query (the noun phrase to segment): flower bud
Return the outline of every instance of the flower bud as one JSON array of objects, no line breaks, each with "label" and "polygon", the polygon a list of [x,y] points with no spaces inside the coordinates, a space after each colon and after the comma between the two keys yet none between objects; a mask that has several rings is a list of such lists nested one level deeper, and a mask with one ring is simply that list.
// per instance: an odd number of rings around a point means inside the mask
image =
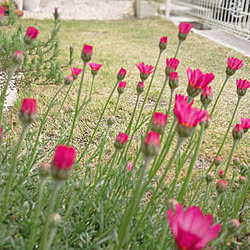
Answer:
[{"label": "flower bud", "polygon": [[36,38],[39,33],[39,32],[36,28],[32,27],[28,27],[26,33],[25,38],[24,36],[24,41],[26,45],[30,45]]},{"label": "flower bud", "polygon": [[161,37],[160,41],[159,46],[160,51],[162,51],[166,49],[167,45],[167,37]]},{"label": "flower bud", "polygon": [[230,219],[232,220],[228,221],[227,226],[227,228],[230,233],[234,233],[238,231],[241,225],[240,221],[237,219]]},{"label": "flower bud", "polygon": [[221,170],[219,172],[219,177],[222,178],[223,178],[224,174],[224,172],[225,171]]},{"label": "flower bud", "polygon": [[214,175],[209,173],[206,175],[206,179],[207,183],[209,183],[213,181],[214,177]]},{"label": "flower bud", "polygon": [[237,79],[236,81],[237,89],[237,93],[239,97],[241,97],[245,95],[247,90],[250,86],[250,82],[246,81],[248,80]]},{"label": "flower bud", "polygon": [[56,20],[58,20],[60,15],[59,14],[58,8],[54,8],[54,13],[53,13],[55,21]]},{"label": "flower bud", "polygon": [[240,159],[238,157],[234,157],[233,162],[233,163],[235,166],[239,166],[240,164]]},{"label": "flower bud", "polygon": [[152,130],[159,134],[162,134],[164,132],[166,125],[168,115],[167,114],[165,115],[162,113],[155,112],[152,120],[151,129]]},{"label": "flower bud", "polygon": [[119,95],[122,95],[120,94],[124,93],[126,85],[126,82],[121,81],[121,83],[120,81],[117,89]]},{"label": "flower bud", "polygon": [[18,50],[16,50],[13,55],[12,58],[13,63],[18,65],[22,63],[23,61],[23,57],[24,59],[23,54],[23,52]]},{"label": "flower bud", "polygon": [[50,226],[53,228],[55,228],[59,226],[61,221],[61,216],[57,213],[53,213],[50,218]]},{"label": "flower bud", "polygon": [[245,184],[246,183],[246,179],[245,176],[240,176],[239,179],[239,183],[241,184]]},{"label": "flower bud", "polygon": [[126,74],[126,70],[123,68],[121,68],[117,75],[117,80],[121,81],[125,78]]},{"label": "flower bud", "polygon": [[78,77],[78,76],[82,71],[83,70],[75,67],[71,67],[71,70],[73,78],[75,81]]},{"label": "flower bud", "polygon": [[49,176],[51,169],[51,164],[47,163],[42,163],[39,170],[39,176],[42,178],[47,178],[45,177]]},{"label": "flower bud", "polygon": [[224,180],[220,179],[216,184],[216,189],[219,194],[220,194],[226,191],[227,189],[227,182]]},{"label": "flower bud", "polygon": [[174,198],[170,198],[168,201],[168,206],[167,204],[168,209],[172,209],[170,210],[175,211],[176,205],[178,205],[179,204],[177,200]]},{"label": "flower bud", "polygon": [[205,120],[203,121],[204,123],[204,127],[206,130],[209,126],[211,122],[210,115],[207,113],[205,116]]},{"label": "flower bud", "polygon": [[240,140],[242,137],[244,133],[243,126],[242,128],[241,124],[236,124],[233,130],[232,131],[232,135],[235,141],[236,140]]},{"label": "flower bud", "polygon": [[170,71],[169,78],[169,87],[172,89],[174,89],[178,87],[179,86],[179,82],[178,73],[174,71],[172,71],[171,73]]},{"label": "flower bud", "polygon": [[216,167],[218,167],[221,163],[222,159],[221,161],[221,157],[216,157],[214,161]]},{"label": "flower bud", "polygon": [[19,113],[19,117],[23,124],[29,125],[30,124],[35,121],[37,117],[37,113],[36,100],[34,99],[24,99]]},{"label": "flower bud", "polygon": [[138,82],[137,89],[136,87],[137,93],[139,96],[144,90],[144,83],[142,82]]},{"label": "flower bud", "polygon": [[87,45],[85,44],[83,47],[81,57],[84,62],[86,62],[90,61],[93,53],[93,46]]},{"label": "flower bud", "polygon": [[201,103],[205,106],[206,109],[207,107],[210,103],[211,103],[213,99],[213,95],[211,87],[205,87],[204,89],[203,87],[200,98]]},{"label": "flower bud", "polygon": [[69,75],[65,77],[64,80],[64,84],[66,85],[70,85],[74,80],[73,76],[71,75]]},{"label": "flower bud", "polygon": [[143,152],[145,156],[149,157],[156,156],[154,155],[158,154],[160,147],[160,135],[154,131],[149,131],[144,140],[142,144],[142,152]]},{"label": "flower bud", "polygon": [[172,58],[168,59],[167,57],[166,62],[165,74],[168,76],[171,74],[169,73],[176,71],[177,68],[179,63],[179,60],[175,58]]},{"label": "flower bud", "polygon": [[126,167],[124,167],[128,170],[126,171],[130,171],[131,170],[133,166],[132,163],[131,164],[128,160]]},{"label": "flower bud", "polygon": [[117,137],[116,138],[115,142],[114,143],[115,148],[118,150],[122,149],[123,147],[126,143],[128,139],[128,135],[125,133],[119,133]]},{"label": "flower bud", "polygon": [[115,116],[114,115],[110,115],[107,121],[108,126],[112,126],[115,122]]}]

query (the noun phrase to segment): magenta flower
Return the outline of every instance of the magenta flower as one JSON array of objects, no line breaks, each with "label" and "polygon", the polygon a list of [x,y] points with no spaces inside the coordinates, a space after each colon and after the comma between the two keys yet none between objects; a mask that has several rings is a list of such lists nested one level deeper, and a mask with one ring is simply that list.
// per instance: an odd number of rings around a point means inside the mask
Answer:
[{"label": "magenta flower", "polygon": [[201,93],[202,89],[208,86],[214,78],[214,74],[213,73],[209,73],[203,74],[200,69],[196,69],[192,71],[190,67],[188,67],[187,71],[188,83],[187,92],[189,96],[193,98]]},{"label": "magenta flower", "polygon": [[250,119],[248,118],[241,118],[241,126],[243,127],[244,133],[246,133],[250,127]]},{"label": "magenta flower", "polygon": [[136,64],[136,65],[140,72],[140,76],[142,81],[145,81],[148,77],[153,71],[153,69],[154,67],[150,65],[145,65],[143,61],[142,63]]},{"label": "magenta flower", "polygon": [[120,83],[119,81],[118,89],[117,87],[118,93],[119,95],[123,93],[124,93],[126,85],[126,82],[121,81]]},{"label": "magenta flower", "polygon": [[126,75],[126,70],[123,68],[121,68],[118,73],[117,75],[117,79],[120,81],[124,79]]},{"label": "magenta flower", "polygon": [[128,170],[126,171],[130,171],[131,170],[133,166],[132,163],[131,164],[128,160],[126,167],[124,167]]},{"label": "magenta flower", "polygon": [[138,82],[136,90],[137,90],[137,94],[141,94],[144,90],[144,83],[142,82]]},{"label": "magenta flower", "polygon": [[221,170],[219,172],[219,177],[222,178],[223,178],[224,172],[225,171]]},{"label": "magenta flower", "polygon": [[93,53],[93,46],[92,46],[85,44],[84,45],[82,51],[81,57],[84,62],[86,62],[90,61]]},{"label": "magenta flower", "polygon": [[52,170],[52,175],[54,179],[59,180],[63,180],[67,178],[70,174],[70,170],[71,170],[74,163],[76,152],[75,154],[75,150],[73,147],[69,147],[65,145],[60,145],[56,148],[51,170]]},{"label": "magenta flower", "polygon": [[174,71],[172,71],[171,73],[170,71],[169,78],[169,87],[172,89],[174,89],[178,87],[179,86],[179,82],[178,73]]},{"label": "magenta flower", "polygon": [[78,68],[72,67],[71,68],[72,75],[74,79],[75,80],[76,80],[78,76],[82,71],[83,70]]},{"label": "magenta flower", "polygon": [[93,75],[97,75],[98,71],[101,67],[103,64],[89,63],[88,63],[91,69],[92,76]]},{"label": "magenta flower", "polygon": [[19,116],[21,121],[25,124],[29,124],[35,121],[36,119],[37,113],[37,109],[36,100],[34,99],[23,99],[23,100],[20,111]]},{"label": "magenta flower", "polygon": [[242,60],[232,57],[230,58],[228,58],[227,61],[227,66],[226,73],[228,76],[232,76],[235,72],[243,66],[244,66],[244,64]]},{"label": "magenta flower", "polygon": [[216,224],[212,226],[213,221],[213,217],[210,215],[204,215],[198,206],[189,207],[184,213],[183,207],[181,204],[177,204],[175,209],[175,213],[170,209],[168,209],[167,214],[170,227],[176,243],[179,249],[192,250],[199,250],[204,248],[209,242],[217,237],[221,229],[221,224]]},{"label": "magenta flower", "polygon": [[155,112],[152,120],[151,129],[152,130],[159,134],[162,134],[164,132],[167,120],[168,115],[166,113],[166,115],[162,113]]},{"label": "magenta flower", "polygon": [[0,18],[4,18],[5,12],[4,14],[4,9],[1,5],[0,8]]},{"label": "magenta flower", "polygon": [[159,153],[160,145],[160,134],[159,134],[154,131],[149,131],[144,140],[142,144],[142,151],[146,157],[152,157]]},{"label": "magenta flower", "polygon": [[245,95],[247,90],[250,86],[250,82],[246,81],[248,80],[237,79],[236,81],[237,89],[237,93],[239,97],[240,95],[240,97]]},{"label": "magenta flower", "polygon": [[184,41],[186,38],[191,29],[194,25],[193,25],[189,23],[185,23],[181,22],[179,25],[179,30],[178,37],[180,41]]},{"label": "magenta flower", "polygon": [[166,61],[166,65],[165,72],[167,76],[169,76],[171,72],[176,71],[177,68],[179,63],[179,60],[175,58],[172,58],[168,59],[167,57]]},{"label": "magenta flower", "polygon": [[117,136],[114,144],[116,149],[118,150],[122,149],[124,145],[125,145],[127,141],[129,136],[125,133],[119,133],[118,136]]},{"label": "magenta flower", "polygon": [[213,98],[212,88],[210,86],[208,87],[204,87],[202,90],[201,94],[200,99],[202,103],[205,107],[206,110],[207,108],[207,106],[212,102]]},{"label": "magenta flower", "polygon": [[244,129],[241,124],[236,124],[233,130],[232,131],[232,135],[235,141],[236,140],[240,140],[242,137],[244,133]]},{"label": "magenta flower", "polygon": [[32,27],[28,27],[26,33],[25,38],[24,36],[24,41],[26,45],[30,45],[36,38],[39,33],[39,32],[36,28]]},{"label": "magenta flower", "polygon": [[205,119],[207,112],[206,110],[199,110],[196,108],[192,108],[193,101],[192,103],[188,104],[185,97],[181,95],[176,95],[174,112],[178,121],[177,131],[180,137],[186,137],[190,136],[196,126],[205,120]]},{"label": "magenta flower", "polygon": [[165,36],[166,37],[161,37],[160,40],[159,47],[161,51],[165,50],[167,46],[167,39],[169,39]]},{"label": "magenta flower", "polygon": [[2,138],[2,126],[0,126],[0,142]]}]

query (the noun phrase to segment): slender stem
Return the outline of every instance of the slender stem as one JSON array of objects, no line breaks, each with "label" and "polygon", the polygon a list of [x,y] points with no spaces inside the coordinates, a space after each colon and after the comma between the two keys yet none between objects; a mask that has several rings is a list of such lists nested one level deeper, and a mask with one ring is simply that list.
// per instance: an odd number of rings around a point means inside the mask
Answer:
[{"label": "slender stem", "polygon": [[213,208],[211,214],[214,215],[214,213],[218,205],[221,198],[221,195],[223,194],[218,194]]},{"label": "slender stem", "polygon": [[109,124],[105,133],[105,135],[102,141],[101,142],[101,146],[100,150],[98,163],[100,163],[98,165],[100,166],[101,165],[101,161],[103,152],[104,146],[106,142],[106,138],[107,138],[109,131],[110,127]]},{"label": "slender stem", "polygon": [[118,104],[120,99],[120,95],[119,93],[117,100],[115,108],[113,114],[115,116],[118,106]]},{"label": "slender stem", "polygon": [[15,151],[13,157],[12,166],[11,164],[9,175],[7,179],[5,192],[1,209],[0,222],[0,226],[2,223],[4,218],[8,203],[9,196],[10,190],[11,192],[11,187],[15,170],[15,168],[17,164],[17,160],[18,154],[20,150],[21,144],[26,132],[28,125],[27,124],[23,124],[22,131]]},{"label": "slender stem", "polygon": [[140,96],[140,94],[137,94],[136,104],[135,104],[133,112],[128,126],[126,130],[126,134],[129,135],[130,135],[131,128],[133,123],[134,118],[138,104]]},{"label": "slender stem", "polygon": [[172,103],[173,97],[175,90],[176,89],[171,88],[170,99],[167,111],[168,118],[169,120],[170,111]]},{"label": "slender stem", "polygon": [[187,187],[190,180],[191,175],[193,168],[195,164],[195,162],[198,156],[203,138],[204,134],[204,122],[202,122],[201,125],[200,134],[198,139],[196,148],[193,156],[190,163],[187,174],[186,175],[184,182],[181,189],[178,197],[178,201],[180,202],[182,201],[184,196],[186,192]]},{"label": "slender stem", "polygon": [[232,189],[233,184],[236,174],[238,167],[239,166],[235,165],[234,168],[233,174],[231,180],[230,189]]},{"label": "slender stem", "polygon": [[183,41],[179,40],[177,48],[175,53],[174,58],[177,58],[178,53],[182,42]]},{"label": "slender stem", "polygon": [[226,75],[226,77],[222,86],[217,97],[210,113],[210,117],[212,118],[212,116],[217,104],[223,90],[230,76],[228,75]]},{"label": "slender stem", "polygon": [[57,193],[58,190],[60,186],[61,182],[57,181],[54,181],[54,185],[51,196],[49,201],[49,205],[46,218],[44,227],[43,232],[41,237],[40,246],[40,250],[48,250],[47,244],[49,243],[47,241],[49,230],[50,217],[53,211],[55,204]]},{"label": "slender stem", "polygon": [[[147,205],[145,209],[131,234],[128,242],[130,242],[133,238],[141,225],[142,222],[147,213],[148,209],[152,206],[152,204],[155,200],[155,198],[158,193],[159,188],[161,187],[165,179],[165,177],[172,164],[173,163],[176,156],[177,155],[180,148],[185,139],[186,138],[179,137],[178,140],[176,147],[168,164],[164,171],[164,172],[161,176],[156,188],[153,193],[150,200]],[[149,183],[147,182],[145,185],[146,185]],[[142,189],[143,191],[145,190],[143,189]]]},{"label": "slender stem", "polygon": [[69,207],[68,205],[67,210],[64,217],[64,222],[66,222],[69,218],[71,214],[72,208],[74,204],[76,199],[77,199],[77,194],[79,194],[75,191],[74,195],[72,196],[68,196],[72,199],[70,199]]},{"label": "slender stem", "polygon": [[79,162],[84,155],[87,151],[89,147],[92,142],[93,138],[94,137],[96,132],[103,117],[104,113],[111,98],[115,90],[116,89],[119,82],[119,81],[118,79],[115,85],[106,102],[101,114],[94,130],[88,143],[85,147],[85,148],[76,163],[80,163]]},{"label": "slender stem", "polygon": [[236,148],[238,143],[239,143],[239,140],[234,140],[234,142],[229,156],[225,170],[223,175],[223,179],[225,179],[229,166],[232,158],[232,156]]},{"label": "slender stem", "polygon": [[41,206],[43,190],[44,185],[46,182],[46,178],[42,178],[40,184],[38,196],[37,200],[37,204],[33,215],[32,217],[32,221],[31,232],[30,239],[29,243],[28,250],[32,250],[35,242],[35,238],[38,225],[38,223],[39,211],[41,210]]},{"label": "slender stem", "polygon": [[57,227],[53,227],[55,228],[52,228],[50,233],[48,242],[47,246],[47,250],[49,250],[52,243],[56,234],[58,228]]},{"label": "slender stem", "polygon": [[[225,135],[219,149],[216,154],[215,159],[218,155],[219,156],[220,153],[223,147],[229,132],[231,128],[231,126],[234,120],[234,118],[236,114],[236,112],[238,108],[241,98],[239,95],[237,103],[235,107],[234,112],[232,116],[231,120],[229,124]],[[207,171],[207,173],[210,171],[213,166],[214,162],[214,159]]]},{"label": "slender stem", "polygon": [[206,207],[208,195],[210,190],[211,184],[211,182],[209,182],[206,187],[206,190],[204,199],[202,207],[202,211],[204,212],[205,207]]},{"label": "slender stem", "polygon": [[122,249],[122,248],[126,242],[129,229],[130,225],[133,215],[136,210],[139,203],[142,195],[141,192],[143,185],[143,180],[146,173],[147,168],[149,165],[152,159],[151,157],[145,157],[145,162],[143,167],[142,167],[140,175],[138,179],[136,187],[133,191],[133,194],[128,207],[125,212],[121,225],[120,225],[118,237],[119,243],[116,249]]},{"label": "slender stem", "polygon": [[19,65],[16,64],[12,65],[12,66],[8,75],[8,78],[6,82],[5,83],[3,90],[1,91],[0,102],[0,125],[2,124],[3,114],[4,104],[6,95],[10,80],[11,80],[14,73],[18,67],[18,66]]},{"label": "slender stem", "polygon": [[96,75],[93,75],[92,78],[91,88],[90,91],[89,98],[91,98],[93,89],[94,81]]},{"label": "slender stem", "polygon": [[83,82],[85,70],[87,65],[87,62],[84,61],[83,69],[80,83],[80,87],[79,87],[77,99],[75,108],[75,112],[72,125],[69,137],[67,143],[67,145],[70,145],[74,130],[76,122],[76,119],[77,117],[79,104],[82,91]]}]

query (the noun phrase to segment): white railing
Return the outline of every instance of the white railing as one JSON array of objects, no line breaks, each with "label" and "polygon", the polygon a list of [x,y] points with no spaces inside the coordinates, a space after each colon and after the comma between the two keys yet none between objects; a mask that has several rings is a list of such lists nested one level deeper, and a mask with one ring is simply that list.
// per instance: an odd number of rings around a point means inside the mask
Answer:
[{"label": "white railing", "polygon": [[[211,25],[216,26],[245,39],[250,39],[250,0],[181,0],[171,0],[173,3],[183,6],[188,7],[184,9],[189,14],[201,18],[205,22]],[[166,1],[166,10],[170,12],[170,0],[167,0]]]}]

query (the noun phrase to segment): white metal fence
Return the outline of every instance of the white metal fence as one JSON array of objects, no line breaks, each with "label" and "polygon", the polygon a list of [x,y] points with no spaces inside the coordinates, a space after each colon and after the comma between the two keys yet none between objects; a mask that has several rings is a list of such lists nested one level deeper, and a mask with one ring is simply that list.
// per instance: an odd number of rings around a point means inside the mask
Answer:
[{"label": "white metal fence", "polygon": [[[205,22],[215,26],[219,27],[245,39],[250,39],[250,0],[181,0],[183,1],[177,0],[173,0],[171,1],[180,5],[184,5],[187,12],[192,15],[201,18]],[[169,8],[170,0],[165,0]]]}]

